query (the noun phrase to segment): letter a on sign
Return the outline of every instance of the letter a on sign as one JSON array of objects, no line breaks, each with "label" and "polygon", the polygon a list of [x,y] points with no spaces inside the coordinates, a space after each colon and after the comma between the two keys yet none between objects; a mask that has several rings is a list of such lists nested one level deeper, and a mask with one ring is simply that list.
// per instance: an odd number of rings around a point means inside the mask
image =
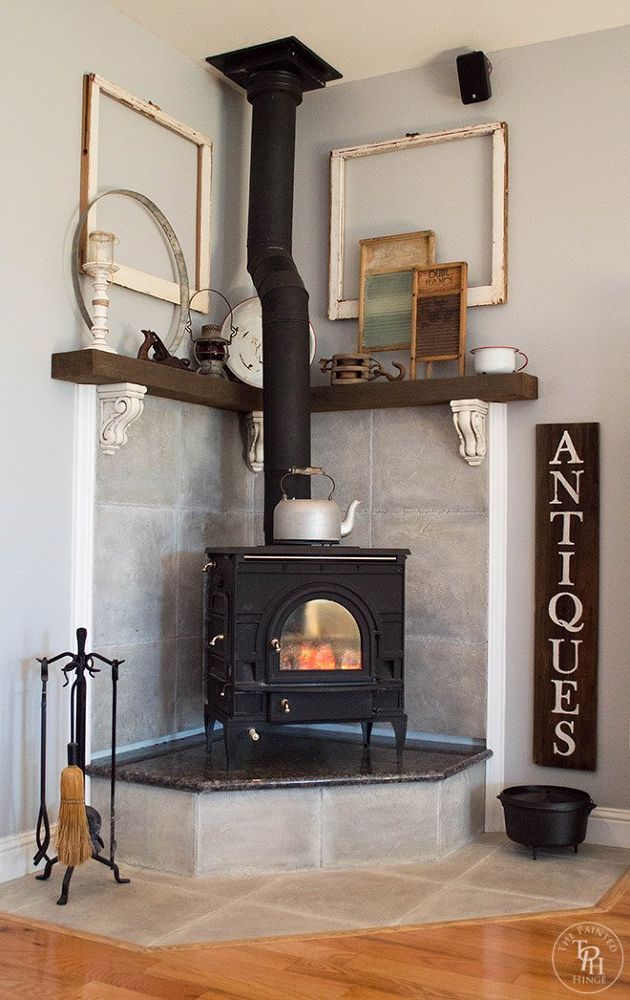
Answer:
[{"label": "letter a on sign", "polygon": [[597,688],[599,553],[599,424],[539,424],[536,429],[536,526],[534,760],[539,765],[594,771],[597,757]]}]

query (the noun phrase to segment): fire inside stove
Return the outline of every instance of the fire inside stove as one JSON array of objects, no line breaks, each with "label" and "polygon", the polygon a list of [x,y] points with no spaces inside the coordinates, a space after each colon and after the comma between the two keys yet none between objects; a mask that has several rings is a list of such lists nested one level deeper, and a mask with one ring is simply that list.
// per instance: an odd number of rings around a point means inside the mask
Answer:
[{"label": "fire inside stove", "polygon": [[361,636],[357,621],[348,609],[335,601],[319,598],[306,601],[291,612],[285,622],[280,641],[280,671],[306,671],[360,670],[362,666]]}]

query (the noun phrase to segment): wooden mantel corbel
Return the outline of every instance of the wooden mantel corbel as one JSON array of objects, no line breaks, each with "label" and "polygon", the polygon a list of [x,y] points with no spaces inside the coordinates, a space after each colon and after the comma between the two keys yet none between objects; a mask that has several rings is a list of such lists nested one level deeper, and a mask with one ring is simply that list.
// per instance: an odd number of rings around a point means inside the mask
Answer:
[{"label": "wooden mantel corbel", "polygon": [[99,441],[101,449],[105,454],[113,454],[128,441],[127,433],[130,426],[142,414],[144,406],[144,397],[147,391],[147,386],[128,382],[117,383],[97,386],[97,393],[100,404],[100,414]]},{"label": "wooden mantel corbel", "polygon": [[450,401],[454,424],[460,441],[459,450],[461,457],[471,466],[479,466],[484,460],[486,453],[486,418],[489,408],[488,403],[478,399],[461,399]]},{"label": "wooden mantel corbel", "polygon": [[256,473],[263,471],[264,465],[264,446],[263,423],[263,412],[259,409],[246,414],[247,443],[245,459],[247,466],[251,472]]},{"label": "wooden mantel corbel", "polygon": [[[489,404],[479,399],[450,400],[454,423],[459,439],[459,451],[462,458],[471,466],[479,466],[484,460],[486,453],[486,419],[489,409]],[[263,418],[263,411],[252,411],[246,415],[247,441],[245,459],[248,468],[255,473],[262,471],[264,467]]]}]

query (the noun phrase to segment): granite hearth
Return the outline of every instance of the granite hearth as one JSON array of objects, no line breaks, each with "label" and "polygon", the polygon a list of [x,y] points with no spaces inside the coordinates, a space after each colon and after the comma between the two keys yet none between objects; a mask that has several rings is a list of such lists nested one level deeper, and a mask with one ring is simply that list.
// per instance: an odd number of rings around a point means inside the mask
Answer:
[{"label": "granite hearth", "polygon": [[[402,765],[397,766],[393,740],[375,735],[369,749],[354,734],[288,730],[264,732],[258,744],[241,741],[233,766],[227,771],[222,743],[216,743],[208,756],[202,739],[193,738],[121,756],[117,763],[117,835],[119,860],[127,863],[194,876],[259,874],[324,868],[333,869],[429,861],[442,858],[472,839],[483,829],[485,760],[491,755],[490,750],[435,743],[407,745]],[[90,765],[92,803],[107,817],[110,767],[108,759]]]}]

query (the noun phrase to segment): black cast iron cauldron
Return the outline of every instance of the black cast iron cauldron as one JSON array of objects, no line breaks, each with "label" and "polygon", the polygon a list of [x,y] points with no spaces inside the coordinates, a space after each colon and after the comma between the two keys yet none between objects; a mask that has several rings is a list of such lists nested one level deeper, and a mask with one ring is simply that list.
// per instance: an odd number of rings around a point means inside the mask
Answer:
[{"label": "black cast iron cauldron", "polygon": [[506,788],[497,796],[503,806],[507,836],[515,842],[532,847],[533,859],[537,857],[537,847],[573,846],[576,854],[579,844],[585,840],[588,816],[596,806],[587,792],[568,787],[537,785],[524,785]]}]

